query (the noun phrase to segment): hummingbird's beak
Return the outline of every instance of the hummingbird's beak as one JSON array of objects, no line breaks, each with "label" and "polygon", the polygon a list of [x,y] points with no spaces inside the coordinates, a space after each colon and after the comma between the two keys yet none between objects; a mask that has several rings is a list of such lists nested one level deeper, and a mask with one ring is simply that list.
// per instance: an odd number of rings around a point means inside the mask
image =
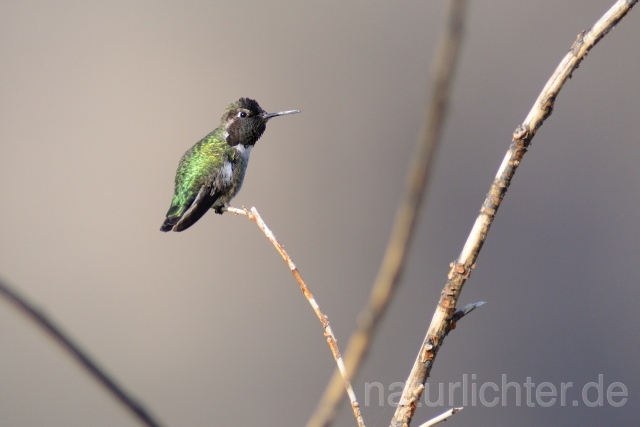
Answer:
[{"label": "hummingbird's beak", "polygon": [[288,110],[290,111],[285,111],[273,113],[266,113],[266,112],[262,115],[263,119],[267,120],[274,117],[279,116],[293,114],[300,113],[300,111],[298,110]]}]

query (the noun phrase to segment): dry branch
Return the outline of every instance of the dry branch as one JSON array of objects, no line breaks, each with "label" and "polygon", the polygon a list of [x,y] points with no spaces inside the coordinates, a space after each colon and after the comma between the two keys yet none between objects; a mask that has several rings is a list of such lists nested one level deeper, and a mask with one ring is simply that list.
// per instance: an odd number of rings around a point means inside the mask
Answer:
[{"label": "dry branch", "polygon": [[556,97],[563,86],[593,46],[617,24],[637,2],[637,0],[619,0],[602,16],[590,30],[581,32],[546,84],[524,122],[518,126],[513,135],[513,140],[492,184],[469,236],[457,260],[452,263],[449,275],[427,333],[410,374],[407,380],[398,406],[391,423],[391,427],[400,427],[409,426],[438,351],[451,327],[451,322],[460,293],[475,264],[479,252],[485,240],[500,204],[521,161],[538,129],[551,114]]},{"label": "dry branch", "polygon": [[365,427],[357,399],[355,393],[347,376],[345,366],[338,347],[336,338],[332,331],[327,317],[322,312],[314,297],[309,290],[297,268],[281,244],[277,240],[272,231],[268,228],[255,207],[252,207],[250,211],[246,209],[240,209],[228,207],[224,210],[237,215],[243,215],[252,221],[255,222],[279,253],[291,271],[305,297],[309,302],[322,325],[326,339],[343,379],[343,386],[346,390],[350,400],[353,412],[359,427]]}]

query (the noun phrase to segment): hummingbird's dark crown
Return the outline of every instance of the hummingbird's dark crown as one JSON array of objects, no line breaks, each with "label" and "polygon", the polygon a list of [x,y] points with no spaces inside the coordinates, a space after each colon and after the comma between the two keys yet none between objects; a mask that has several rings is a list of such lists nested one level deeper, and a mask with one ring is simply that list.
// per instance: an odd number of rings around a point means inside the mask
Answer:
[{"label": "hummingbird's dark crown", "polygon": [[264,113],[264,110],[260,106],[257,101],[252,99],[243,97],[236,101],[230,104],[226,109],[245,109],[250,111],[256,114]]},{"label": "hummingbird's dark crown", "polygon": [[242,98],[230,104],[221,119],[226,131],[226,141],[231,147],[240,144],[247,146],[253,146],[265,131],[268,118],[264,117],[266,113],[255,100],[248,98]]}]

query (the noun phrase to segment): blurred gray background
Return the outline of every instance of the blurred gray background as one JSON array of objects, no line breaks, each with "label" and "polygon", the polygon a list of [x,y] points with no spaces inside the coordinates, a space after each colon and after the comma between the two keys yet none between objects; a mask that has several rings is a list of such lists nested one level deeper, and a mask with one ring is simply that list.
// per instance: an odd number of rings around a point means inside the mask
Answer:
[{"label": "blurred gray background", "polygon": [[[243,189],[233,205],[256,206],[295,260],[344,347],[366,299],[385,246],[430,91],[428,73],[445,5],[444,1],[374,2],[164,2],[4,2],[0,16],[0,274],[59,323],[168,426],[252,425],[301,426],[309,418],[334,367],[319,324],[283,262],[254,224],[241,217],[208,215],[184,234],[158,232],[171,198],[175,168],[182,153],[217,125],[225,105],[241,96],[255,97],[266,110],[301,109],[303,114],[273,120],[254,151]],[[559,96],[554,113],[540,131],[515,178],[459,303],[488,301],[451,334],[439,354],[430,383],[444,383],[444,407],[419,409],[416,423],[447,410],[449,382],[500,382],[535,383],[573,383],[563,407],[558,400],[552,407],[516,405],[513,389],[505,406],[470,405],[447,425],[629,425],[637,423],[640,386],[639,280],[640,135],[640,10],[635,10],[592,51]],[[523,120],[543,85],[581,30],[589,28],[614,1],[484,1],[471,4],[466,38],[443,143],[402,284],[355,386],[368,427],[387,426],[394,410],[386,401],[408,374],[446,278],[449,263],[457,257],[517,125]],[[0,300],[0,426],[134,426],[139,425],[44,335],[6,302]],[[582,387],[602,375],[604,392],[613,382],[623,382],[629,392],[626,405],[589,407],[581,400]],[[385,390],[381,407],[375,387],[366,402],[365,384],[376,382]],[[347,406],[336,421],[338,426],[356,425]],[[452,404],[464,404],[459,388]],[[586,397],[596,402],[595,388]]]}]

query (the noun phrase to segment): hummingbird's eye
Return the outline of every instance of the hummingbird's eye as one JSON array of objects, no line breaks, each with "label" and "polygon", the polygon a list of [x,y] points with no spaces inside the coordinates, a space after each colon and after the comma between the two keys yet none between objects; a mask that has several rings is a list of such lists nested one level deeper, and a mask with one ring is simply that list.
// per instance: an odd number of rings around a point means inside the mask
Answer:
[{"label": "hummingbird's eye", "polygon": [[243,118],[247,116],[247,113],[243,111],[241,112],[239,112],[237,116],[238,117]]}]

